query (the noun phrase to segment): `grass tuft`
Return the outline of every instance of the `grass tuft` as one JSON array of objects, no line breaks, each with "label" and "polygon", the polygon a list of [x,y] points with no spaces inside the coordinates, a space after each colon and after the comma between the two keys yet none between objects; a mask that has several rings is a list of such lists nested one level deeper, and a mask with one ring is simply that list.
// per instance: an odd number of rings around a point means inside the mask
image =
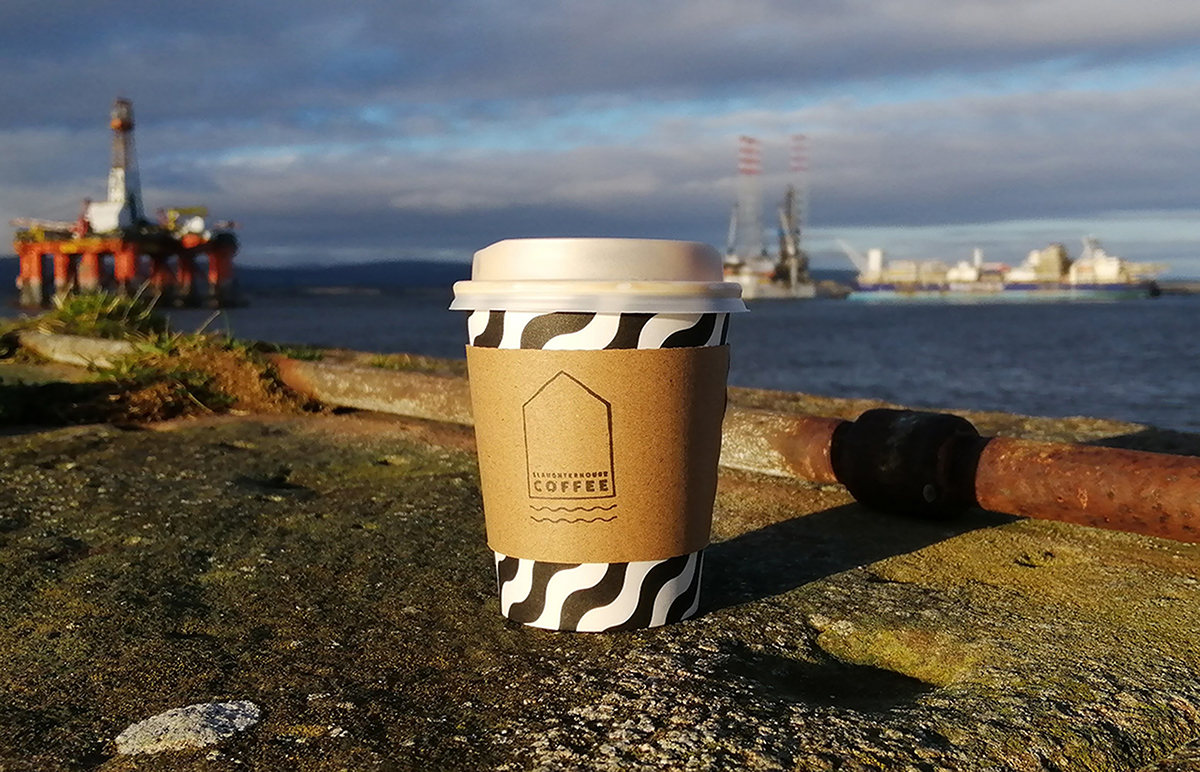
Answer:
[{"label": "grass tuft", "polygon": [[0,424],[108,422],[137,423],[232,411],[263,413],[298,412],[309,404],[283,386],[257,346],[216,334],[174,332],[150,300],[102,295],[67,297],[44,315],[23,319],[0,331],[0,339],[27,330],[125,340],[134,344],[136,352],[115,362],[112,367],[97,370],[93,382],[52,388],[20,384],[0,385]]},{"label": "grass tuft", "polygon": [[19,319],[0,328],[0,336],[23,331],[30,331],[148,342],[170,333],[166,317],[156,311],[154,300],[139,294],[130,298],[107,294],[72,295],[55,299],[53,308],[37,316]]}]

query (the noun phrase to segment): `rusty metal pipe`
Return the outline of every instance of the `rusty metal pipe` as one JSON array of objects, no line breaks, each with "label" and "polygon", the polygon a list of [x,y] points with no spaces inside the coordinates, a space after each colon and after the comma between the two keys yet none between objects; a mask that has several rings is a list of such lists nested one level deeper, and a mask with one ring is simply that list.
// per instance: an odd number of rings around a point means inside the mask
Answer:
[{"label": "rusty metal pipe", "polygon": [[385,369],[325,362],[311,362],[274,355],[271,359],[281,381],[290,389],[329,404],[404,415],[419,418],[468,425],[472,425],[468,384],[465,379],[413,372],[400,375]]},{"label": "rusty metal pipe", "polygon": [[737,418],[742,425],[735,435],[754,433],[776,454],[772,463],[780,473],[820,482],[840,482],[859,502],[881,511],[939,517],[954,516],[973,506],[1004,513],[1156,536],[1200,544],[1200,458],[1072,444],[981,437],[969,421],[953,415],[894,410],[870,410],[853,422],[805,417]]},{"label": "rusty metal pipe", "polygon": [[1072,444],[1036,442],[999,437],[990,439],[982,448],[974,481],[977,504],[985,509],[1028,517],[1063,521],[1101,528],[1152,535],[1185,542],[1200,543],[1200,458]]}]

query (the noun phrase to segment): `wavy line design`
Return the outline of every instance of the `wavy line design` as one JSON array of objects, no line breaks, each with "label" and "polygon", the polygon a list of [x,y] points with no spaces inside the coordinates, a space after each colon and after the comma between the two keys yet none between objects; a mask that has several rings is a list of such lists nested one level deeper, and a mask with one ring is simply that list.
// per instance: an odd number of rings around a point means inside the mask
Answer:
[{"label": "wavy line design", "polygon": [[469,336],[474,346],[491,348],[498,347],[503,336],[504,322],[504,311],[487,311],[484,319],[485,312],[479,311],[473,312],[468,319]]},{"label": "wavy line design", "polygon": [[645,349],[652,349],[667,348],[666,341],[675,333],[693,328],[701,321],[703,314],[660,314],[654,316],[644,327],[639,337],[638,348]]},{"label": "wavy line design", "polygon": [[[651,627],[661,596],[668,589],[668,585],[682,576],[686,566],[695,560],[694,555],[686,555],[669,559],[653,566],[646,573],[638,593],[637,604],[633,612],[625,621],[607,628],[610,631],[637,629]],[[677,593],[669,593],[674,597]]]},{"label": "wavy line design", "polygon": [[662,344],[662,348],[679,348],[700,347],[708,345],[717,321],[717,313],[702,314],[700,319],[692,326],[686,329],[675,332],[665,339]]},{"label": "wavy line design", "polygon": [[542,615],[527,624],[532,626],[550,629],[560,629],[565,599],[579,590],[592,587],[603,581],[610,569],[607,564],[582,564],[575,567],[557,572],[550,579],[547,585]]},{"label": "wavy line design", "polygon": [[623,316],[619,314],[596,314],[594,318],[578,331],[557,335],[546,342],[542,348],[549,350],[592,350],[605,348],[619,333]]},{"label": "wavy line design", "polygon": [[593,609],[607,607],[619,596],[625,583],[628,563],[608,564],[604,575],[600,582],[589,588],[578,589],[565,597],[559,622],[560,629],[569,630],[579,630],[579,622],[585,614]]},{"label": "wavy line design", "polygon": [[496,566],[498,586],[501,587],[515,578],[519,567],[520,561],[515,558],[503,556],[496,553]]},{"label": "wavy line design", "polygon": [[531,584],[527,595],[522,599],[511,604],[508,610],[507,616],[515,621],[528,624],[538,619],[542,614],[545,607],[547,587],[551,578],[558,573],[574,568],[577,564],[562,564],[530,561],[531,565]]},{"label": "wavy line design", "polygon": [[614,335],[603,348],[608,349],[637,349],[642,330],[654,315],[646,313],[628,313],[620,315],[617,329]]},{"label": "wavy line design", "polygon": [[728,314],[659,314],[637,313],[614,314],[563,312],[548,313],[515,311],[475,311],[468,319],[468,336],[473,346],[493,348],[512,349],[597,350],[678,348],[723,345],[727,334]]},{"label": "wavy line design", "polygon": [[668,609],[664,624],[689,618],[693,616],[699,609],[701,580],[703,569],[704,551],[695,553],[696,564],[690,581],[680,594],[675,597]]},{"label": "wavy line design", "polygon": [[579,629],[587,631],[605,631],[623,628],[635,613],[645,591],[656,593],[658,588],[652,585],[646,587],[646,580],[651,571],[660,561],[638,561],[627,564],[625,582],[618,596],[606,606],[589,610],[579,620]]},{"label": "wavy line design", "polygon": [[616,514],[609,517],[581,518],[568,519],[570,518],[539,518],[531,515],[531,518],[534,522],[555,523],[565,523],[569,524],[576,523],[610,522],[616,519]]},{"label": "wavy line design", "polygon": [[560,507],[538,506],[532,506],[529,508],[539,511],[560,511],[565,512],[588,511],[610,511],[618,505],[614,504],[607,506],[577,507]]},{"label": "wavy line design", "polygon": [[515,572],[510,580],[501,585],[501,609],[504,616],[509,616],[513,604],[528,597],[532,588],[532,576],[533,562],[517,560],[517,566]]},{"label": "wavy line design", "polygon": [[496,554],[496,569],[502,612],[512,620],[540,628],[594,632],[642,629],[684,620],[698,611],[703,555],[701,551],[664,560],[623,563],[564,564],[526,560]]},{"label": "wavy line design", "polygon": [[556,337],[568,335],[579,332],[589,325],[596,317],[596,313],[552,313],[538,316],[529,321],[522,331],[520,347],[524,349],[543,349],[549,341]]}]

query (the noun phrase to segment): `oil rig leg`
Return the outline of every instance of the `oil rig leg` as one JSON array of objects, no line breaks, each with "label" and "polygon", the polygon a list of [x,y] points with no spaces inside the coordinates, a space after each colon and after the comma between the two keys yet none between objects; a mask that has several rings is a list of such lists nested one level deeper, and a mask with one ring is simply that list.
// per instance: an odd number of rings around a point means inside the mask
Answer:
[{"label": "oil rig leg", "polygon": [[208,252],[209,304],[220,307],[235,305],[237,301],[232,262],[237,247],[221,245],[215,245]]},{"label": "oil rig leg", "polygon": [[115,274],[115,257],[111,251],[103,251],[98,254],[99,260],[99,289],[103,292],[112,293],[116,291]]},{"label": "oil rig leg", "polygon": [[181,254],[177,259],[176,293],[175,300],[177,304],[187,307],[197,306],[199,297],[196,282],[196,275],[195,256],[191,254]]},{"label": "oil rig leg", "polygon": [[114,275],[115,289],[118,294],[126,296],[135,295],[139,288],[138,265],[138,255],[136,249],[131,245],[124,245],[113,251],[114,265]]},{"label": "oil rig leg", "polygon": [[169,264],[170,257],[165,255],[155,255],[150,258],[151,271],[149,279],[151,290],[158,299],[160,304],[171,305],[174,299],[174,275]]},{"label": "oil rig leg", "polygon": [[72,262],[72,255],[57,250],[53,255],[54,277],[54,297],[56,301],[64,299],[74,292],[75,278]]},{"label": "oil rig leg", "polygon": [[19,305],[29,307],[42,305],[43,301],[42,277],[41,273],[42,265],[41,256],[36,247],[27,247],[18,250],[20,266],[20,271],[17,283],[19,294]]},{"label": "oil rig leg", "polygon": [[79,257],[77,274],[78,288],[80,292],[90,294],[101,291],[101,276],[100,257],[97,252],[91,251],[82,253]]}]

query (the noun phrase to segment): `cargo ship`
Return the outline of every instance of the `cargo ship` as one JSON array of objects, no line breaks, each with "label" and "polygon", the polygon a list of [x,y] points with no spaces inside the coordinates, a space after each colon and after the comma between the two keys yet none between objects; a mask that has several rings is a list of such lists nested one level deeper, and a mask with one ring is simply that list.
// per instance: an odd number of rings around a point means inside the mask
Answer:
[{"label": "cargo ship", "polygon": [[870,302],[915,301],[982,302],[1091,300],[1097,301],[1152,297],[1160,294],[1156,279],[1169,268],[1164,264],[1131,262],[1105,252],[1096,239],[1083,238],[1083,251],[1077,259],[1071,259],[1064,245],[1058,243],[1030,252],[1024,262],[1017,266],[984,261],[982,249],[975,249],[972,259],[960,261],[953,266],[941,261],[887,260],[882,249],[872,248],[863,256],[843,241],[838,243],[859,272],[849,299]]}]

